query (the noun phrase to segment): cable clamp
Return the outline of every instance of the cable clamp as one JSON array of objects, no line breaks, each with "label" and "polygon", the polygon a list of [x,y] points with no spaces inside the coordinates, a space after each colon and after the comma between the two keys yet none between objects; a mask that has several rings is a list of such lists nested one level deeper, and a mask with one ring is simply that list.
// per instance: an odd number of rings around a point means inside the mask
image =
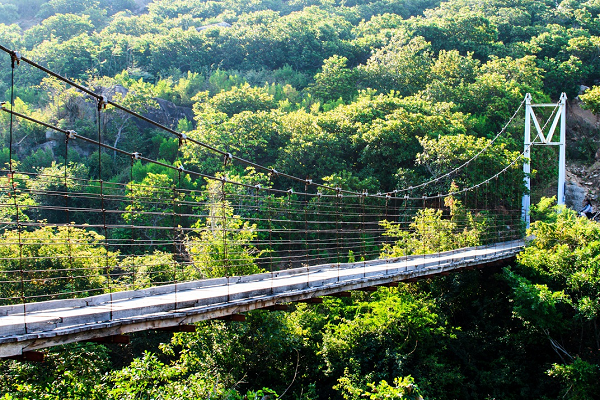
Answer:
[{"label": "cable clamp", "polygon": [[1,103],[0,101],[0,108],[5,111],[7,111],[7,106],[6,108],[7,103],[6,101],[2,101]]},{"label": "cable clamp", "polygon": [[273,168],[274,169],[270,169],[272,170],[270,171],[272,175],[279,175],[279,172]]},{"label": "cable clamp", "polygon": [[230,153],[226,153],[224,156],[224,166],[227,166],[229,162],[233,160],[233,155]]},{"label": "cable clamp", "polygon": [[17,51],[13,52],[11,54],[12,67],[15,68],[15,62],[17,66],[20,65],[21,57],[20,53]]},{"label": "cable clamp", "polygon": [[404,197],[404,199],[408,200],[409,199],[409,195],[407,194],[405,194]]},{"label": "cable clamp", "polygon": [[105,96],[100,96],[98,99],[98,111],[101,111],[102,109],[106,109],[107,104],[107,100]]},{"label": "cable clamp", "polygon": [[313,180],[312,179],[308,179],[305,181],[307,185],[311,185],[313,184]]},{"label": "cable clamp", "polygon": [[178,137],[179,141],[180,142],[178,144],[180,148],[186,141],[188,137],[184,133],[180,133]]},{"label": "cable clamp", "polygon": [[318,198],[321,198],[322,194],[321,192],[317,192],[317,194],[316,194]]},{"label": "cable clamp", "polygon": [[254,186],[255,188],[260,190],[261,189],[261,185],[259,184],[257,184]]},{"label": "cable clamp", "polygon": [[228,178],[226,176],[222,176],[224,177],[221,177],[221,181],[225,183],[226,182],[228,182]]},{"label": "cable clamp", "polygon": [[184,172],[185,170],[185,169],[183,165],[180,165],[177,169],[179,170],[177,171]]},{"label": "cable clamp", "polygon": [[386,193],[385,197],[387,198],[385,199],[390,199],[392,197],[390,193]]},{"label": "cable clamp", "polygon": [[67,139],[76,139],[77,134],[78,133],[73,130],[67,130],[66,133]]},{"label": "cable clamp", "polygon": [[132,158],[132,159],[139,160],[141,159],[141,153],[137,152],[135,152],[131,154]]},{"label": "cable clamp", "polygon": [[294,193],[293,188],[292,190],[291,188],[287,190],[287,193],[291,195],[292,194]]}]

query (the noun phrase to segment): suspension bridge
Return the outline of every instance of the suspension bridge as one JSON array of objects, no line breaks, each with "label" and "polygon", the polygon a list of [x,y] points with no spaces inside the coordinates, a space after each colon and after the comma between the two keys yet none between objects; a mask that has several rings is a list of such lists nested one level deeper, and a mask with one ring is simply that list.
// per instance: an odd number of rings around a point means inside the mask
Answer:
[{"label": "suspension bridge", "polygon": [[[502,129],[482,149],[451,170],[409,187],[382,193],[355,192],[258,164],[197,140],[147,118],[0,45],[11,58],[12,75],[10,103],[2,104],[2,112],[10,116],[9,163],[0,175],[0,357],[24,357],[39,349],[79,341],[115,340],[125,333],[147,330],[187,330],[196,321],[215,319],[241,319],[240,313],[256,309],[280,309],[290,302],[319,302],[322,296],[346,296],[353,290],[371,291],[377,288],[511,261],[524,245],[525,226],[528,222],[528,174],[514,174],[522,168],[527,172],[530,147],[538,143],[559,145],[564,158],[565,95],[558,104],[532,105],[528,94]],[[219,158],[225,166],[235,163],[262,172],[267,179],[259,182],[223,175],[213,176],[184,166],[181,160],[170,164],[107,144],[102,135],[102,112],[110,106],[178,138],[179,146],[194,146]],[[98,133],[94,138],[14,110],[14,75],[23,62],[71,86],[95,104]],[[20,169],[11,152],[19,137],[17,120],[35,124],[64,136],[64,165],[51,169],[29,171]],[[525,107],[526,138],[524,151],[474,184],[465,184],[461,179],[502,136]],[[80,175],[68,167],[74,141],[97,148],[97,178]],[[129,183],[102,180],[103,152],[109,152],[129,166]],[[133,179],[134,163],[153,164],[167,172],[162,180],[137,182]],[[552,107],[552,113],[542,128],[532,109],[536,106]],[[517,178],[511,191],[499,190],[499,180]],[[552,134],[560,121],[562,142],[552,142]],[[188,184],[191,179],[206,182],[201,188]],[[531,141],[531,120],[539,134]],[[559,203],[563,197],[559,181]],[[552,121],[549,133],[545,128]]]}]

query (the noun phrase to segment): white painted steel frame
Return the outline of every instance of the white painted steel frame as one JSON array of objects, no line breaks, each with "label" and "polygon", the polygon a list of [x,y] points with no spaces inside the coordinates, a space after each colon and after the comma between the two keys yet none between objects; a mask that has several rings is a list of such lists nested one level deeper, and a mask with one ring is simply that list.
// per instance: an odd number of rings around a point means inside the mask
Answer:
[{"label": "white painted steel frame", "polygon": [[[565,205],[564,196],[566,173],[566,113],[567,97],[565,93],[562,93],[558,103],[544,104],[531,104],[532,99],[531,94],[527,93],[525,97],[525,105],[524,149],[523,154],[524,158],[523,169],[525,176],[524,180],[526,188],[526,192],[523,196],[522,201],[522,217],[527,229],[530,227],[530,192],[531,188],[530,177],[530,163],[531,147],[535,145],[554,145],[559,146],[559,174],[558,178],[557,205]],[[546,136],[540,126],[533,108],[535,107],[558,107],[558,111],[547,134]],[[560,123],[560,133],[558,141],[553,141],[554,134],[559,121]],[[531,123],[533,122],[537,133],[536,137],[532,141],[531,136]]]}]

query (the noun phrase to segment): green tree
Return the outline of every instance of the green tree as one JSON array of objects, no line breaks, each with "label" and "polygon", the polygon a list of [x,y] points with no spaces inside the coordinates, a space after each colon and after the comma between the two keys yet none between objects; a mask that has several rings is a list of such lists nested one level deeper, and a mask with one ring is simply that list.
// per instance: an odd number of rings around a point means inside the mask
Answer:
[{"label": "green tree", "polygon": [[106,399],[106,386],[103,377],[111,368],[109,349],[103,345],[92,343],[72,343],[72,344],[54,347],[45,351],[45,359],[43,363],[20,362],[7,360],[0,361],[0,399],[46,399],[50,400],[73,399],[80,399],[101,400]]},{"label": "green tree", "polygon": [[[182,240],[176,227],[183,221],[178,221],[174,215],[177,205],[183,199],[183,194],[176,190],[180,186],[176,176],[168,175],[164,170],[157,173],[144,171],[142,182],[130,182],[128,186],[126,211],[123,215],[123,220],[128,224],[150,228],[133,230],[129,235],[134,235],[134,239],[142,239],[148,242],[150,246],[163,250],[172,249],[172,242]],[[174,229],[160,229],[165,227],[171,227]]]},{"label": "green tree", "polygon": [[22,29],[16,24],[7,25],[9,24],[0,23],[0,40],[2,40],[3,45],[10,49],[17,49],[21,48],[22,44]]},{"label": "green tree", "polygon": [[428,254],[460,248],[480,245],[488,227],[489,223],[486,217],[482,215],[474,215],[464,207],[462,203],[453,196],[444,198],[444,205],[449,208],[449,216],[444,216],[444,210],[427,208],[418,211],[407,229],[398,223],[393,223],[385,220],[380,223],[385,230],[383,235],[397,239],[393,244],[385,243],[380,256],[384,258],[392,258],[415,254]]},{"label": "green tree", "polygon": [[351,48],[348,42],[351,37],[351,24],[341,16],[329,13],[318,7],[306,7],[302,11],[296,12],[283,16],[267,26],[270,40],[263,41],[264,47],[252,53],[258,58],[253,62],[254,67],[263,66],[273,69],[282,67],[286,64],[292,65],[299,70],[315,71],[322,64],[323,60],[335,55],[346,57],[350,55]]},{"label": "green tree", "polygon": [[480,64],[478,60],[473,59],[472,52],[463,57],[458,50],[441,50],[434,64],[432,65],[429,77],[431,80],[424,91],[426,98],[433,101],[450,101],[461,105],[465,99],[462,98],[467,90],[466,87],[470,84],[474,82]]},{"label": "green tree", "polygon": [[[349,165],[356,156],[350,152],[353,145],[346,135],[334,130],[325,129],[315,122],[315,117],[302,109],[285,115],[280,120],[280,135],[288,139],[282,148],[276,164],[276,169],[287,173],[294,171],[294,175],[306,178],[331,175],[336,172],[350,169]],[[325,116],[320,122],[325,123],[324,119],[330,116]]]},{"label": "green tree", "polygon": [[92,75],[99,65],[100,61],[95,56],[96,42],[96,38],[84,33],[59,43],[55,38],[41,43],[35,49],[36,53],[39,57],[37,61],[42,63],[56,73],[70,78],[87,80]]},{"label": "green tree", "polygon": [[167,284],[185,280],[190,278],[184,276],[180,269],[177,265],[172,254],[156,250],[151,254],[137,255],[133,255],[123,258],[119,263],[119,267],[122,272],[115,285],[123,290],[133,290],[142,289],[154,286]]},{"label": "green tree", "polygon": [[[135,81],[126,70],[115,76],[115,79],[104,79],[94,82],[95,86],[100,87],[104,94],[109,99],[127,109],[139,114],[145,114],[160,107],[154,98],[155,94],[155,86],[146,82],[141,78]],[[109,107],[105,113],[104,124],[110,127],[114,124],[116,130],[114,137],[113,147],[118,148],[119,143],[126,133],[136,120],[132,114],[124,111],[115,107]],[[116,158],[116,150],[113,154],[113,159]],[[108,132],[113,131],[108,128]],[[112,138],[112,135],[106,135]]]},{"label": "green tree", "polygon": [[145,352],[142,357],[134,359],[130,365],[118,370],[111,371],[108,380],[112,383],[112,387],[108,390],[108,399],[163,399],[167,400],[207,398],[222,395],[226,390],[216,376],[206,373],[191,373],[187,370],[177,365],[170,365],[160,361],[156,355]]},{"label": "green tree", "polygon": [[580,100],[583,102],[583,108],[590,110],[593,114],[600,114],[600,86],[595,86],[588,90],[583,94],[579,95]]},{"label": "green tree", "polygon": [[55,227],[43,225],[38,229],[29,232],[21,229],[6,230],[0,237],[0,258],[7,260],[1,267],[3,305],[18,303],[25,299],[39,301],[51,299],[89,296],[103,293],[107,273],[106,269],[116,265],[115,254],[107,251],[103,245],[104,237],[94,232],[68,226]]},{"label": "green tree", "polygon": [[233,214],[233,209],[228,201],[223,196],[222,183],[218,181],[212,181],[208,183],[207,190],[209,194],[207,215],[205,221],[200,220],[194,225],[195,235],[189,235],[186,240],[186,249],[190,256],[192,263],[188,268],[190,276],[205,278],[245,275],[262,272],[255,261],[261,255],[261,251],[252,246],[252,242],[256,237],[256,225],[243,220],[238,216]]},{"label": "green tree", "polygon": [[562,384],[562,394],[565,398],[576,399],[592,398],[599,388],[600,366],[600,354],[597,349],[597,322],[600,315],[599,279],[598,244],[600,240],[600,229],[597,223],[577,215],[575,211],[563,208],[550,212],[551,202],[546,201],[537,206],[536,212],[542,219],[534,222],[529,233],[534,238],[518,257],[518,265],[512,270],[506,270],[505,275],[512,288],[511,298],[515,315],[533,334],[546,342],[548,349],[554,352],[555,363],[546,373],[556,379]]},{"label": "green tree", "polygon": [[339,381],[338,389],[346,392],[344,397],[348,399],[358,398],[360,393],[349,391],[350,387],[366,387],[370,382],[391,381],[396,377],[407,375],[420,363],[423,368],[431,368],[435,358],[432,353],[430,358],[419,352],[414,352],[415,346],[426,346],[445,337],[448,333],[442,326],[442,317],[438,312],[434,301],[423,296],[414,295],[408,290],[400,289],[391,291],[383,290],[376,292],[372,301],[355,301],[338,323],[327,325],[323,334],[322,356],[326,367],[325,374]]},{"label": "green tree", "polygon": [[[36,178],[26,180],[27,188],[34,194],[33,199],[39,204],[43,204],[47,206],[65,206],[65,198],[62,196],[57,196],[53,193],[79,192],[84,190],[84,182],[88,177],[88,170],[83,164],[75,163],[69,163],[69,165],[59,164],[53,161],[51,167],[39,168]],[[64,211],[47,210],[37,214],[38,218],[45,219],[52,221],[64,221],[64,215]],[[71,205],[76,205],[72,201]],[[65,221],[69,223],[73,221]]]},{"label": "green tree", "polygon": [[[459,134],[442,136],[435,138],[421,138],[422,152],[417,155],[417,163],[424,166],[434,179],[453,171],[468,162],[468,166],[463,167],[437,183],[429,185],[425,188],[429,193],[447,193],[451,182],[460,189],[472,187],[488,180],[488,184],[483,185],[479,188],[477,197],[472,196],[467,207],[474,206],[476,202],[484,203],[493,198],[497,205],[513,209],[518,208],[524,188],[522,184],[523,176],[520,167],[522,161],[518,152],[510,151],[507,145],[498,141],[492,144],[488,139]],[[489,181],[493,175],[505,169],[501,182],[495,180]]]},{"label": "green tree", "polygon": [[399,399],[423,400],[419,390],[418,386],[414,384],[414,379],[410,375],[403,378],[394,378],[393,386],[383,380],[377,384],[369,382],[368,386],[371,391],[365,390],[354,386],[348,377],[343,377],[338,380],[338,384],[333,387],[341,392],[345,400],[358,400],[366,397],[372,400]]},{"label": "green tree", "polygon": [[[195,139],[242,158],[265,165],[272,165],[276,161],[279,149],[284,143],[283,139],[280,134],[280,127],[279,114],[275,112],[260,111],[256,112],[243,111],[230,118],[226,118],[225,114],[209,113],[200,114],[197,116],[198,124],[197,130],[190,132],[189,136]],[[208,152],[198,148],[196,144],[187,144],[182,150],[189,161],[206,171],[215,171],[222,168],[223,160]]]},{"label": "green tree", "polygon": [[[362,128],[362,138],[364,145],[360,152],[359,160],[363,164],[366,171],[378,178],[386,191],[395,189],[397,184],[393,175],[401,168],[414,168],[418,153],[423,149],[421,138],[445,137],[451,135],[462,134],[466,132],[467,124],[466,116],[458,112],[451,112],[452,105],[444,103],[430,103],[417,98],[410,97],[402,99],[397,102],[398,109],[392,111],[383,118],[374,120],[369,126],[365,124]],[[389,160],[382,164],[381,160]]]},{"label": "green tree", "polygon": [[15,22],[19,19],[19,14],[17,6],[13,4],[0,4],[0,23],[4,24],[9,25]]},{"label": "green tree", "polygon": [[386,46],[376,51],[360,70],[361,83],[363,87],[375,88],[385,93],[393,90],[403,95],[412,95],[426,86],[427,76],[432,63],[431,58],[431,45],[421,37],[415,37],[411,38],[401,34],[393,37]]},{"label": "green tree", "polygon": [[495,24],[488,18],[479,11],[474,10],[469,7],[463,7],[448,13],[441,12],[439,16],[435,15],[435,11],[431,11],[427,13],[429,18],[422,22],[422,26],[417,26],[416,34],[421,35],[428,41],[432,43],[434,49],[438,50],[451,50],[456,49],[463,53],[472,52],[480,59],[485,59],[492,51],[494,45],[498,38],[498,30]]},{"label": "green tree", "polygon": [[39,17],[45,18],[55,14],[65,14],[69,13],[76,14],[85,12],[87,10],[94,8],[98,8],[99,4],[99,0],[51,0],[42,5],[38,14]]},{"label": "green tree", "polygon": [[558,98],[562,92],[566,93],[568,97],[572,98],[576,96],[579,90],[579,85],[586,79],[589,74],[589,66],[583,64],[581,60],[577,57],[572,55],[566,61],[561,61],[554,58],[546,58],[538,63],[542,68],[547,71],[544,80],[544,85],[545,91],[554,98]]},{"label": "green tree", "polygon": [[[13,151],[15,152],[19,148],[18,144],[28,144],[39,145],[45,141],[45,128],[33,122],[23,119],[13,117],[12,125],[13,131]],[[47,118],[40,110],[37,110],[32,106],[24,102],[20,97],[16,97],[12,109],[14,111],[46,122]],[[8,149],[10,137],[10,129],[11,119],[9,114],[3,112],[0,116],[0,141]],[[10,108],[11,105],[6,106]]]},{"label": "green tree", "polygon": [[27,190],[27,183],[30,177],[24,174],[15,173],[0,176],[0,207],[0,232],[14,227],[16,221],[23,222],[29,221],[28,208],[38,205],[31,197]]},{"label": "green tree", "polygon": [[325,60],[321,71],[315,75],[315,82],[310,91],[312,92],[314,96],[321,99],[325,102],[341,98],[345,101],[351,100],[357,93],[357,78],[355,70],[347,67],[347,58],[338,56],[334,56]]},{"label": "green tree", "polygon": [[24,32],[24,40],[27,47],[32,48],[45,40],[50,40],[55,39],[57,43],[61,43],[72,38],[82,34],[89,34],[95,29],[88,16],[80,16],[72,14],[58,14],[45,19],[40,25],[36,25]]},{"label": "green tree", "polygon": [[247,83],[242,85],[233,87],[228,91],[223,91],[217,94],[208,100],[208,105],[218,112],[222,112],[226,114],[230,117],[243,111],[249,111],[253,112],[262,111],[268,111],[276,107],[273,96],[268,93],[264,88],[256,87],[251,87]]}]

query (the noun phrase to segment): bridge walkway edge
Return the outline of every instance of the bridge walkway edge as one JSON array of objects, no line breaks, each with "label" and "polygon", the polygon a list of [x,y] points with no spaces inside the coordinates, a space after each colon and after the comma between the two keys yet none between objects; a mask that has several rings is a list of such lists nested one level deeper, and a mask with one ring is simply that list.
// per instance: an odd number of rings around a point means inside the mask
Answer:
[{"label": "bridge walkway edge", "polygon": [[162,286],[77,299],[60,300],[0,307],[0,358],[17,356],[27,352],[57,345],[134,332],[184,325],[284,303],[300,301],[327,295],[397,282],[442,275],[469,267],[476,267],[511,260],[525,246],[523,239],[491,245],[460,249],[439,253],[343,264],[331,264],[238,277],[222,278]]}]

